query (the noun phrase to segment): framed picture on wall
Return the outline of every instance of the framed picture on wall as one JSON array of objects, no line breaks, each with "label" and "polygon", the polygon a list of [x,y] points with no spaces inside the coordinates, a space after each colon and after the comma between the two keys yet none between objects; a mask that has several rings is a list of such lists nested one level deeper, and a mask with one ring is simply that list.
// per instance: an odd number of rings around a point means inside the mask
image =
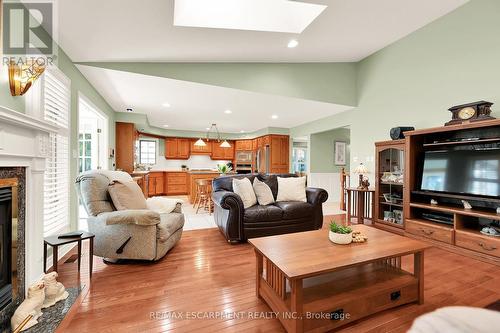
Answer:
[{"label": "framed picture on wall", "polygon": [[335,150],[334,151],[334,161],[335,165],[339,165],[342,166],[346,165],[346,146],[347,146],[346,142],[340,141],[335,141],[334,146]]}]

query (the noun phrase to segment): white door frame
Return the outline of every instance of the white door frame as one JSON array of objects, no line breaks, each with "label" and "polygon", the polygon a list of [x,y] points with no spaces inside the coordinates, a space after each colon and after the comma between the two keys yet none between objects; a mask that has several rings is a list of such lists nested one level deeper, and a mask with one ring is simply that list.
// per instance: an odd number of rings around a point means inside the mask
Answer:
[{"label": "white door frame", "polygon": [[[102,161],[101,169],[109,169],[109,157],[108,153],[109,149],[109,117],[85,96],[82,92],[78,92],[78,132],[80,132],[80,115],[81,117],[80,108],[80,101],[82,100],[96,111],[96,116],[102,120],[102,126],[100,138],[102,140],[102,144],[98,147],[99,151],[99,157],[98,159]],[[78,166],[77,170],[79,170],[80,164],[80,159],[78,159]]]}]

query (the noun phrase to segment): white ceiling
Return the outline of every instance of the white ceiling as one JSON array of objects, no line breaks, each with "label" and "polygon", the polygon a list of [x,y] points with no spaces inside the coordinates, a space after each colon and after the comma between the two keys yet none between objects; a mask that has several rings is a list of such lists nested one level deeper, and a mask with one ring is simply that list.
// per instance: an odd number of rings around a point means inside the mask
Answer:
[{"label": "white ceiling", "polygon": [[[124,61],[231,62],[351,62],[360,60],[457,8],[469,0],[301,0],[307,2],[328,5],[325,11],[300,34],[185,27],[173,26],[173,0],[57,0],[59,23],[59,43],[74,62],[96,61]],[[292,37],[299,41],[299,46],[293,49],[285,47]]]},{"label": "white ceiling", "polygon": [[[352,107],[301,99],[257,93],[190,82],[81,65],[76,66],[107,101],[115,111],[123,112],[130,107],[134,109],[134,113],[145,113],[150,124],[160,128],[164,125],[169,125],[168,129],[203,131],[213,123],[217,123],[220,130],[227,133],[251,132],[267,127],[282,127],[289,128],[341,112],[352,109]],[[162,107],[163,103],[170,103],[170,108]],[[231,114],[224,113],[227,109],[232,110]],[[272,119],[271,115],[277,115],[279,119]]]}]

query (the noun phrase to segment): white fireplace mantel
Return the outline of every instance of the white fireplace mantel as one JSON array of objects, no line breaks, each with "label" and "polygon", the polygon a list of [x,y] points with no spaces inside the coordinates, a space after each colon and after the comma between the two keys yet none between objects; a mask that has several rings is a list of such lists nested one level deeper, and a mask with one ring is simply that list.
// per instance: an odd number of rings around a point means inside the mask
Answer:
[{"label": "white fireplace mantel", "polygon": [[43,195],[43,189],[45,166],[45,161],[48,153],[49,135],[57,132],[57,127],[44,120],[0,106],[0,167],[26,167],[25,244],[25,286],[27,287],[39,279],[43,272]]}]

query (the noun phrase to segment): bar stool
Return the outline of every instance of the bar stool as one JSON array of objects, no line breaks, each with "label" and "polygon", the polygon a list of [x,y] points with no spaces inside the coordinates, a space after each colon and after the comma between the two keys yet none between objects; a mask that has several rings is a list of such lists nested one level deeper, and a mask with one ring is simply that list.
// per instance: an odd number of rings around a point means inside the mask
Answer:
[{"label": "bar stool", "polygon": [[[203,207],[203,209],[207,211],[211,214],[213,209],[212,201],[211,196],[211,179],[196,179],[196,193],[194,205],[196,209],[196,214],[198,214],[200,208]],[[198,207],[195,206],[198,205]]]}]

